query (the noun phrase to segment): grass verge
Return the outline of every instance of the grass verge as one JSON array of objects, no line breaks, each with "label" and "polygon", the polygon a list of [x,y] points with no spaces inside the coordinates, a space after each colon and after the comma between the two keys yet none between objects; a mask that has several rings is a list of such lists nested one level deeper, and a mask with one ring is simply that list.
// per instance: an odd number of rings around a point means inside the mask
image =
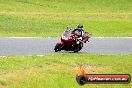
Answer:
[{"label": "grass verge", "polygon": [[[86,54],[80,54],[82,53],[75,54],[71,53],[67,54],[60,53],[56,54],[52,54],[40,56],[14,56],[4,57],[0,57],[0,87],[3,88],[80,88],[80,87],[76,82],[75,80],[76,72],[75,68],[80,65],[83,65],[88,68],[84,69],[89,73],[102,73],[111,74],[109,73],[116,74],[128,74],[132,75],[132,69],[131,71],[132,65],[132,61],[131,63],[132,56],[131,54],[125,55],[106,55]],[[99,84],[101,85],[95,84],[91,84],[85,85],[82,87],[87,88],[103,88],[101,87],[110,88],[131,88],[132,86],[131,82],[130,84]]]},{"label": "grass verge", "polygon": [[132,37],[132,5],[132,1],[130,0],[79,0],[30,0],[0,0],[0,36],[31,36],[52,37],[59,37],[62,33],[65,30],[66,26],[70,26],[74,28],[77,24],[81,23],[83,24],[86,31],[90,32],[96,37]]}]

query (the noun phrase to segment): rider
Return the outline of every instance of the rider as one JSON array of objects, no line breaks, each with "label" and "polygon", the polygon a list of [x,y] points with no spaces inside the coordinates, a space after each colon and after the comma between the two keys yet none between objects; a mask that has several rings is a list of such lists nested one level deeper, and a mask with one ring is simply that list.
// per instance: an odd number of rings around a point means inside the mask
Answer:
[{"label": "rider", "polygon": [[82,40],[82,39],[84,32],[83,25],[79,24],[77,26],[73,31],[73,33],[78,35],[78,39]]}]

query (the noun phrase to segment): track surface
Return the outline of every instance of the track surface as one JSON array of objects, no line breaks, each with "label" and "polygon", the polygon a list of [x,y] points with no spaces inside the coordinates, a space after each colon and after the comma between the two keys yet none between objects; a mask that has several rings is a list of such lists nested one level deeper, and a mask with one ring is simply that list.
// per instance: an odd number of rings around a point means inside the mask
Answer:
[{"label": "track surface", "polygon": [[[54,49],[53,51],[55,45],[58,41],[60,39],[56,38],[0,38],[0,56],[18,55],[34,55],[38,54],[37,55],[50,53],[54,53]],[[125,54],[132,53],[132,38],[92,38],[91,37],[90,42],[85,43],[83,49],[79,52],[83,53],[87,53],[104,54]],[[62,52],[69,53],[69,52],[62,51]]]}]

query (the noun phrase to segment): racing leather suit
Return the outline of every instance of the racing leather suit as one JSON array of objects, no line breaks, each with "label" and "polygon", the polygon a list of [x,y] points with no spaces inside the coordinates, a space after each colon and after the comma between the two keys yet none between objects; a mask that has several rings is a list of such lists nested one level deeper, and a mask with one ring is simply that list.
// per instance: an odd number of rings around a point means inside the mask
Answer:
[{"label": "racing leather suit", "polygon": [[[80,32],[76,35],[78,35],[78,40],[82,40],[83,38],[84,33],[84,29],[82,28],[77,28],[79,29],[75,29],[72,31],[76,34],[75,32],[77,31]],[[79,44],[79,41],[77,41],[77,44]]]}]

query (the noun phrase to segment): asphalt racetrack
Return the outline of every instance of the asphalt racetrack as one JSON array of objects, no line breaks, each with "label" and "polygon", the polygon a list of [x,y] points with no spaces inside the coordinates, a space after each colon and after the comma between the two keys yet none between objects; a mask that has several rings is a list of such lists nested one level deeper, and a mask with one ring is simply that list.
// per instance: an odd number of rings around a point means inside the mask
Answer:
[{"label": "asphalt racetrack", "polygon": [[[21,38],[14,38],[8,37],[10,38],[5,38],[1,37],[0,40],[0,56],[4,56],[17,55],[39,55],[51,53],[56,53],[54,52],[54,48],[55,44],[59,41],[59,38],[23,38],[25,37]],[[83,49],[78,53],[86,53],[103,54],[127,54],[132,53],[132,38],[92,38],[91,37],[90,42],[85,43]],[[60,51],[62,52],[58,52],[61,53],[72,53],[70,52]]]}]

